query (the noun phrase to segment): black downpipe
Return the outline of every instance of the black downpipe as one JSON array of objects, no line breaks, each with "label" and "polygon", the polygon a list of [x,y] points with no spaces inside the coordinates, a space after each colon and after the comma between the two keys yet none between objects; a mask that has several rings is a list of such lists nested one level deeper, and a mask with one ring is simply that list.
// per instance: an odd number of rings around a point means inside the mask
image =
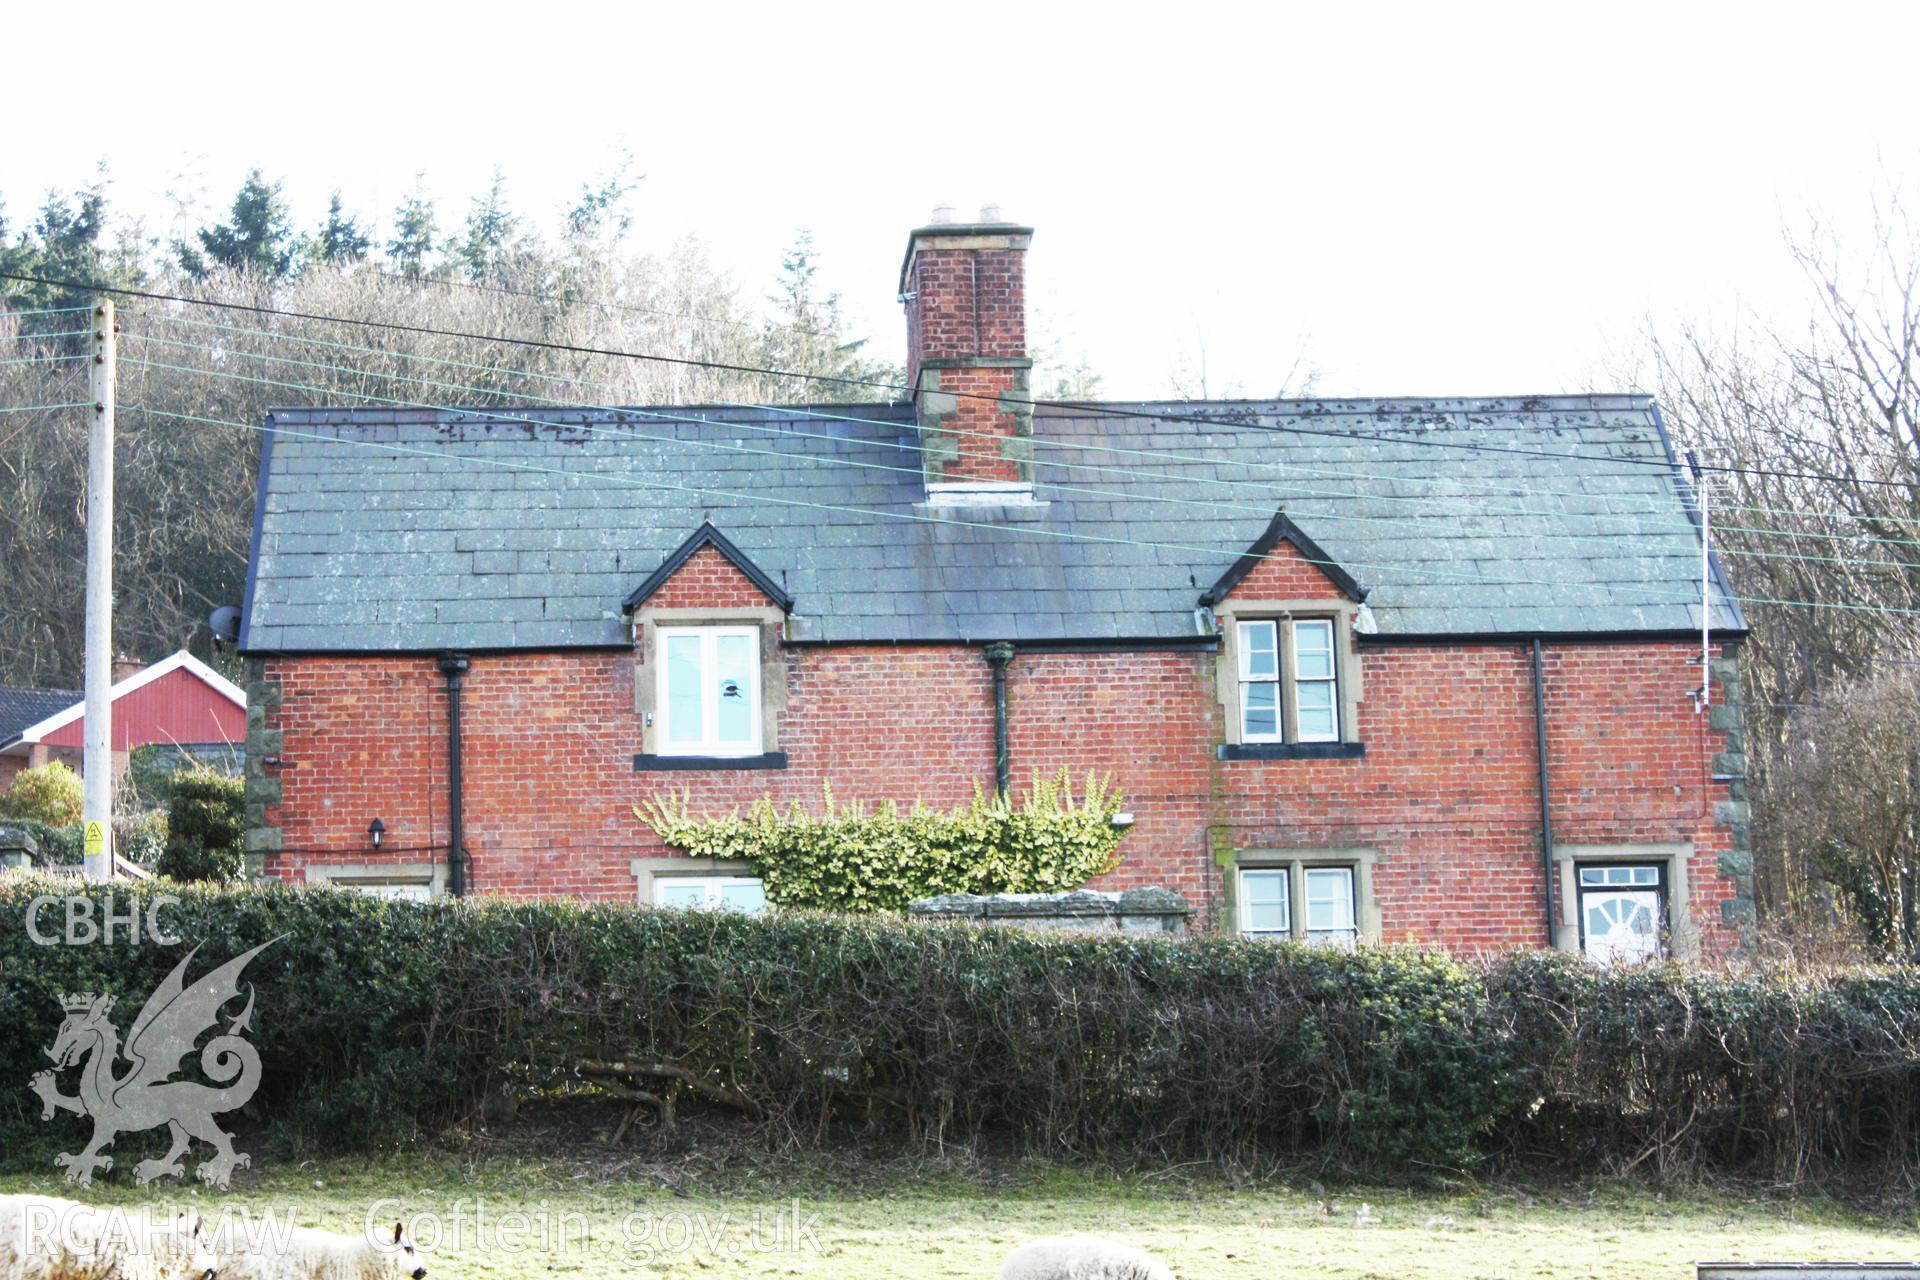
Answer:
[{"label": "black downpipe", "polygon": [[1010,770],[1006,681],[1007,669],[1014,656],[1014,645],[1006,642],[996,642],[985,646],[984,655],[993,672],[995,774],[997,795],[1004,798],[1010,793]]},{"label": "black downpipe", "polygon": [[448,863],[449,892],[456,897],[464,897],[467,889],[463,815],[461,693],[463,685],[462,678],[469,668],[469,658],[463,654],[445,654],[439,660],[439,668],[445,678],[448,703],[448,768],[450,817]]},{"label": "black downpipe", "polygon": [[1541,641],[1537,638],[1532,641],[1531,657],[1538,768],[1538,786],[1541,828],[1541,849],[1544,881],[1546,942],[1549,949],[1555,946],[1556,938],[1554,846],[1550,810],[1550,789],[1544,696],[1543,652]]}]

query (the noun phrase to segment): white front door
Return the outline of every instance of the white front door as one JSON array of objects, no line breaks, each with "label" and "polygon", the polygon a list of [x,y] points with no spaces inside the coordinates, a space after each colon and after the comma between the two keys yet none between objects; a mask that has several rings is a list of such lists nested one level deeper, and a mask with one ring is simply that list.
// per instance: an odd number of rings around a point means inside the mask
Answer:
[{"label": "white front door", "polygon": [[1617,865],[1580,867],[1579,883],[1582,942],[1585,954],[1599,964],[1644,963],[1659,959],[1664,953],[1665,886],[1659,865]]}]

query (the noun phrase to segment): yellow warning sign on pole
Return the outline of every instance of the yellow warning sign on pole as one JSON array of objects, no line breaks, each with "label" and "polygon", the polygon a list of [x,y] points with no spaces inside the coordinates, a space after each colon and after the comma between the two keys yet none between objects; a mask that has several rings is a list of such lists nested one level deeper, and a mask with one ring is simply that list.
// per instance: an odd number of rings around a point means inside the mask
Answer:
[{"label": "yellow warning sign on pole", "polygon": [[83,855],[91,857],[104,856],[106,849],[106,823],[99,821],[90,821],[85,824]]}]

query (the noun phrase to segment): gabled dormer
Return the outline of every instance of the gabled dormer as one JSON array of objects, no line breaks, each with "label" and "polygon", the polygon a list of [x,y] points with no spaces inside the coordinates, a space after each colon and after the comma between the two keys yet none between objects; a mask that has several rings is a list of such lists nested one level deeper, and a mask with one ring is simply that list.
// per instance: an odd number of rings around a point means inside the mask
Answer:
[{"label": "gabled dormer", "polygon": [[1266,530],[1200,598],[1201,605],[1213,608],[1234,595],[1272,599],[1315,599],[1323,597],[1343,597],[1357,605],[1364,601],[1369,592],[1290,519],[1283,510],[1276,513]]},{"label": "gabled dormer", "polygon": [[1213,610],[1222,640],[1216,689],[1226,725],[1222,759],[1346,758],[1365,754],[1358,727],[1362,677],[1353,638],[1368,591],[1283,512],[1277,512],[1267,528],[1200,598],[1200,604]]},{"label": "gabled dormer", "polygon": [[[709,521],[701,524],[626,600],[624,610],[631,615],[651,603],[653,608],[774,605],[783,613],[792,612],[792,597]],[[665,599],[655,599],[665,591]]]},{"label": "gabled dormer", "polygon": [[634,764],[639,769],[784,768],[787,756],[778,749],[780,722],[786,704],[786,669],[782,646],[784,621],[795,601],[775,580],[709,522],[701,524],[626,600],[635,649],[635,707],[642,720],[642,739]]}]

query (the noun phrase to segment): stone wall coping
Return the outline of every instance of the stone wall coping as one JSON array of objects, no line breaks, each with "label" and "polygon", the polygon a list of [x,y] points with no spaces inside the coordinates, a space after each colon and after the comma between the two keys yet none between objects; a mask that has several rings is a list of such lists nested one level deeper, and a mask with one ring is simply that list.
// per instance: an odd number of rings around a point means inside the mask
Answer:
[{"label": "stone wall coping", "polygon": [[1062,893],[1012,893],[989,895],[958,893],[920,899],[908,904],[908,914],[916,916],[986,918],[1138,916],[1192,916],[1193,908],[1180,894],[1162,887],[1148,887],[1119,891],[1078,890]]}]

